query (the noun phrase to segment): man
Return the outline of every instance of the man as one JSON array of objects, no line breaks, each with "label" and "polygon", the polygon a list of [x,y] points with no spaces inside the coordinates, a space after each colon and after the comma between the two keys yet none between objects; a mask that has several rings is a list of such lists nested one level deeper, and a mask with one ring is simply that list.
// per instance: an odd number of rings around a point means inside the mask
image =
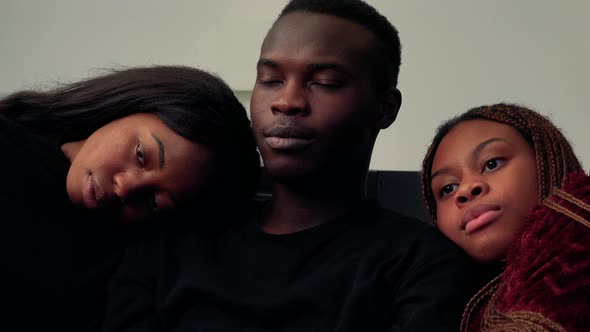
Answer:
[{"label": "man", "polygon": [[272,200],[254,210],[251,217],[212,234],[198,231],[163,235],[152,244],[136,248],[113,282],[114,299],[106,330],[139,330],[155,326],[163,330],[188,329],[203,331],[457,331],[463,307],[478,285],[470,278],[472,265],[466,256],[433,228],[424,223],[384,210],[376,202],[365,197],[365,185],[373,146],[378,133],[394,122],[401,104],[401,94],[396,87],[400,63],[400,44],[396,29],[372,7],[359,0],[293,0],[286,5],[264,40],[257,66],[257,76],[250,107],[253,128],[265,166],[273,180]]}]

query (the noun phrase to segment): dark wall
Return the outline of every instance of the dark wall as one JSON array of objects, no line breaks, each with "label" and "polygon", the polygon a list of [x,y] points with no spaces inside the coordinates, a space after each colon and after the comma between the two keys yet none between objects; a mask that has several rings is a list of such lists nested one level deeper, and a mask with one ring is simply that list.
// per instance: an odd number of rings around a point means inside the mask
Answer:
[{"label": "dark wall", "polygon": [[[370,171],[368,176],[367,187],[367,192],[368,196],[376,198],[384,207],[429,223],[431,220],[426,211],[422,200],[420,174],[418,171]],[[267,173],[262,169],[261,183],[257,195],[258,199],[265,200],[271,198],[271,180]]]}]

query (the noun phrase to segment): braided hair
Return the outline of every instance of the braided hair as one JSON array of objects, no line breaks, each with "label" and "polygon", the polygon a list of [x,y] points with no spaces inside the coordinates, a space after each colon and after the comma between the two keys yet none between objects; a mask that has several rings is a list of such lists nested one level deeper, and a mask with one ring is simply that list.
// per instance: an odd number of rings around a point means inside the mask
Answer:
[{"label": "braided hair", "polygon": [[562,181],[568,173],[582,170],[581,164],[574,153],[572,146],[559,129],[549,119],[530,109],[516,104],[498,103],[499,104],[486,105],[473,108],[464,113],[445,122],[438,128],[431,144],[423,160],[421,176],[423,198],[427,209],[434,222],[436,222],[436,201],[431,186],[431,175],[434,158],[439,145],[443,138],[458,124],[465,121],[478,119],[483,120],[488,120],[508,125],[516,129],[531,146],[536,156],[538,187],[538,201],[541,202],[550,195],[553,186],[561,188]]}]

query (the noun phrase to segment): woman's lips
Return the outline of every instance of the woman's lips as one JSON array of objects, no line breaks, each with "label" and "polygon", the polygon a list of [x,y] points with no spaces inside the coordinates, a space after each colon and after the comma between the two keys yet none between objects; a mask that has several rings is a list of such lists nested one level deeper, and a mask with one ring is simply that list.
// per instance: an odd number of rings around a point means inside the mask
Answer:
[{"label": "woman's lips", "polygon": [[499,218],[502,213],[501,207],[496,205],[479,205],[467,211],[467,212],[464,216],[462,223],[463,228],[467,233],[471,233],[476,231],[490,224]]},{"label": "woman's lips", "polygon": [[92,173],[89,173],[87,177],[85,178],[84,185],[82,193],[82,199],[85,206],[85,207],[90,208],[94,208],[98,207],[98,202],[96,198],[95,186],[94,183]]}]

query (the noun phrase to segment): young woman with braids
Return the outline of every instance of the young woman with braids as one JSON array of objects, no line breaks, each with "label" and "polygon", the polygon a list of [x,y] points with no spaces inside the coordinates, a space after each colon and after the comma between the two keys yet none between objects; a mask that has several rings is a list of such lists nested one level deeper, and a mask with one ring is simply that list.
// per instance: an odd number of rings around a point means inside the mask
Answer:
[{"label": "young woman with braids", "polygon": [[512,104],[494,104],[474,108],[446,122],[440,126],[423,161],[422,179],[423,193],[427,207],[439,230],[456,243],[475,259],[483,263],[497,262],[500,266],[499,274],[472,298],[465,310],[460,331],[590,331],[590,179],[584,172],[567,139],[547,118],[527,108]]},{"label": "young woman with braids", "polygon": [[[126,244],[151,222],[183,210],[193,214],[187,221],[195,223],[220,223],[221,204],[230,204],[233,212],[239,210],[236,205],[254,193],[259,169],[259,160],[246,111],[225,82],[210,73],[185,66],[155,66],[131,68],[44,91],[21,91],[0,99],[0,148],[4,156],[0,165],[0,209],[2,213],[2,288],[0,292],[4,303],[2,326],[10,326],[10,331],[88,331],[98,329],[105,303],[107,283],[119,262]],[[208,211],[215,219],[205,219]],[[169,225],[173,219],[159,220]]]}]

